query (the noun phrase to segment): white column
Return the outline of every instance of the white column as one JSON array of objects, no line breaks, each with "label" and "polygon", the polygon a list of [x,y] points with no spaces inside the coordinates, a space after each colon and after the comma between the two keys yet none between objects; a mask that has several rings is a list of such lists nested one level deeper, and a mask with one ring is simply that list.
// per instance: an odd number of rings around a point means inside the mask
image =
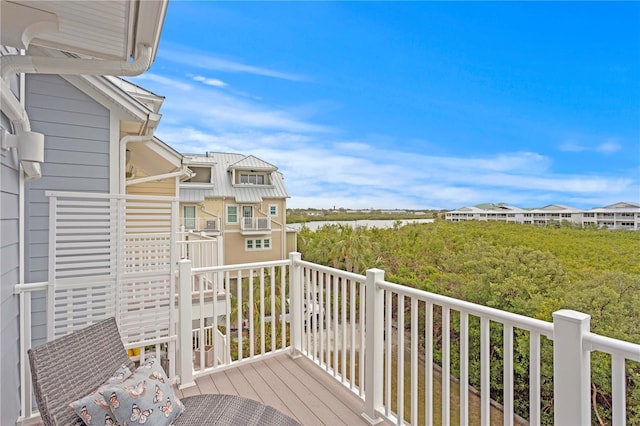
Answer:
[{"label": "white column", "polygon": [[590,330],[590,316],[579,312],[568,310],[561,310],[553,313],[554,329],[554,423],[558,425],[579,424],[590,424],[591,420],[590,411],[590,351],[583,349],[583,338]]},{"label": "white column", "polygon": [[383,387],[384,327],[384,291],[375,284],[379,281],[384,281],[384,271],[377,269],[368,269],[366,273],[365,289],[366,293],[365,346],[365,378],[364,411],[361,416],[368,422],[373,425],[383,421],[377,414],[377,410],[384,408],[382,391]]},{"label": "white column", "polygon": [[179,344],[178,359],[178,373],[180,377],[180,389],[195,385],[193,374],[192,351],[193,353],[192,332],[192,298],[191,283],[192,279],[191,266],[191,261],[187,259],[183,259],[178,262],[179,266],[179,297],[178,301],[179,317],[179,329],[178,340]]},{"label": "white column", "polygon": [[289,254],[290,264],[290,309],[289,315],[291,332],[291,356],[295,358],[300,356],[302,345],[302,335],[303,313],[302,307],[303,301],[303,292],[301,278],[301,267],[298,262],[301,261],[301,254],[297,252],[292,252]]}]

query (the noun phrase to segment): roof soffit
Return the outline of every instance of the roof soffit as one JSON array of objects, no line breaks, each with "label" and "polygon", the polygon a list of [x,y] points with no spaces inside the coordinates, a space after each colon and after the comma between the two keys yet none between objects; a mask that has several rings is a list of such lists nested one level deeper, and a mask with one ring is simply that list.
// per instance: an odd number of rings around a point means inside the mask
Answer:
[{"label": "roof soffit", "polygon": [[37,46],[89,56],[101,59],[128,60],[136,55],[137,45],[144,44],[150,46],[154,60],[167,7],[168,0],[157,0],[153,1],[135,0],[84,1],[62,0],[4,0],[0,3],[2,20],[0,35],[4,44],[19,48],[26,49],[32,46]]}]

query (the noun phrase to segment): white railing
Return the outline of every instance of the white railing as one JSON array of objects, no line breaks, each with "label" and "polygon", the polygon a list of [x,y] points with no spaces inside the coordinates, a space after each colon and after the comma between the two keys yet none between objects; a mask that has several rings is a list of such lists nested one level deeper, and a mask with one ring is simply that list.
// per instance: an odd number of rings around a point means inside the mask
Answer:
[{"label": "white railing", "polygon": [[200,235],[196,233],[185,233],[180,240],[177,241],[178,249],[178,258],[191,260],[193,268],[198,268],[212,266],[217,266],[222,264],[223,254],[223,238],[220,236],[214,238]]},{"label": "white railing", "polygon": [[[363,276],[303,261],[298,253],[292,253],[288,260],[192,269],[190,260],[179,261],[179,314],[177,371],[181,388],[194,385],[194,379],[208,373],[288,351],[294,356],[305,356],[365,401],[363,417],[373,423],[383,419],[396,424],[450,424],[454,413],[463,425],[471,421],[470,398],[479,398],[481,424],[491,424],[496,398],[502,401],[500,414],[506,426],[524,420],[533,425],[540,424],[543,416],[541,403],[554,407],[554,424],[591,424],[591,351],[609,353],[612,360],[612,424],[624,424],[633,419],[627,418],[626,394],[638,381],[625,373],[628,362],[640,362],[640,345],[604,337],[590,332],[589,316],[575,311],[556,311],[550,323],[384,281],[384,271],[373,269]],[[44,290],[48,283],[18,284],[14,291],[20,295],[22,376],[21,397],[22,419],[31,416],[31,392],[26,352],[31,343],[31,292]],[[541,401],[543,375],[546,360],[553,365],[553,401]],[[451,378],[459,382],[459,403],[452,407],[455,398]],[[502,384],[492,387],[491,374],[502,375]],[[440,401],[436,401],[434,389],[440,372]],[[222,297],[207,297],[206,283],[212,283],[211,292]],[[527,389],[529,394],[519,401],[517,389]],[[515,408],[528,406],[527,414]],[[514,372],[525,364],[529,370]]]},{"label": "white railing", "polygon": [[221,222],[219,218],[195,218],[181,217],[181,228],[186,230],[197,231],[203,231],[208,233],[212,233],[219,232],[221,228],[220,224]]},{"label": "white railing", "polygon": [[265,217],[243,217],[241,223],[241,231],[267,231],[271,230],[271,222],[269,218]]},{"label": "white railing", "polygon": [[347,272],[303,261],[294,262],[294,273],[298,275],[300,280],[302,332],[300,347],[298,349],[351,390],[362,397],[365,391],[360,378],[364,378],[365,354],[363,350],[365,343],[364,325],[365,317],[364,297],[365,283],[365,276]]},{"label": "white railing", "polygon": [[[269,355],[277,354],[289,348],[289,310],[287,302],[291,298],[288,278],[290,261],[286,260],[248,264],[199,268],[191,268],[191,262],[185,259],[179,262],[179,305],[180,349],[178,362],[182,387],[192,386],[194,378],[210,373],[212,369],[228,367]],[[200,342],[206,342],[209,328],[220,332],[224,339],[213,341],[211,351],[219,355],[207,358],[206,351],[198,350],[198,359],[194,362],[194,349],[200,346]],[[212,293],[222,297],[207,297],[207,284],[212,283]],[[220,349],[215,346],[219,344],[225,346],[226,354],[220,354]]]},{"label": "white railing", "polygon": [[[277,352],[288,348],[294,354],[306,356],[365,401],[363,417],[374,423],[381,418],[396,424],[450,424],[455,417],[464,425],[472,419],[472,398],[478,400],[480,424],[488,424],[498,416],[507,425],[525,422],[535,425],[544,420],[543,411],[553,404],[555,424],[591,423],[590,352],[597,350],[613,355],[613,424],[624,424],[626,420],[625,401],[626,396],[625,360],[640,361],[640,345],[602,337],[589,332],[588,316],[571,311],[559,311],[554,314],[554,322],[546,322],[384,281],[384,271],[370,270],[363,276],[303,261],[294,252],[288,262],[278,263],[290,283],[280,300],[288,300],[288,309],[281,313],[290,326],[283,329]],[[235,311],[232,315],[222,314],[215,328],[233,331],[225,337],[249,343],[263,338],[269,315],[258,315],[260,308],[256,307],[246,315]],[[228,363],[213,359],[210,367],[201,368],[206,360],[202,354],[194,373],[190,353],[185,362],[191,379],[219,368],[223,368],[274,353],[256,343],[255,347],[235,348]],[[203,274],[224,270],[226,277],[262,282],[275,275],[258,272],[272,263],[193,270],[188,275],[201,281]],[[553,401],[541,401],[542,382],[549,379],[542,374],[545,360],[553,364],[554,378]],[[502,376],[502,383],[496,385],[490,378],[495,374]],[[247,328],[242,334],[233,324],[246,323]],[[197,331],[203,335],[208,325],[204,320]],[[257,290],[249,297],[262,299],[263,291]],[[439,386],[440,400],[435,399],[435,386]],[[553,351],[553,359],[543,356],[545,351]],[[195,345],[188,339],[185,343],[190,351]],[[515,367],[526,365],[526,373]],[[528,396],[516,391],[528,389]],[[454,396],[454,386],[460,390]]]}]

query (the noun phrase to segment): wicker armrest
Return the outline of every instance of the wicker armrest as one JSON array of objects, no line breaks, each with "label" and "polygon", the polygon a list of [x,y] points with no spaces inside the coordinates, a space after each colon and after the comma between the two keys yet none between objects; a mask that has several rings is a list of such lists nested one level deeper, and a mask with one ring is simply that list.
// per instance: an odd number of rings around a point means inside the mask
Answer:
[{"label": "wicker armrest", "polygon": [[133,364],[127,356],[114,318],[110,318],[37,347],[30,349],[28,353],[37,404],[43,421],[47,425],[83,425],[82,421],[68,405],[71,402],[85,396],[97,388],[123,364],[133,368]]}]

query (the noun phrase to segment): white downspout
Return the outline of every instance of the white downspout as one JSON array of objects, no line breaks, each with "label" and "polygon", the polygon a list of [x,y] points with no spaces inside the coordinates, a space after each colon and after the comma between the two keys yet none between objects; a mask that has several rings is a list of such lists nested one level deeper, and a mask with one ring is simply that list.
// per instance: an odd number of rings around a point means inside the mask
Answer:
[{"label": "white downspout", "polygon": [[127,135],[120,139],[119,147],[120,149],[120,156],[119,160],[120,167],[118,179],[119,181],[119,194],[126,194],[126,181],[125,177],[126,167],[126,148],[128,143],[148,142],[153,139],[153,134],[148,135]]},{"label": "white downspout", "polygon": [[4,78],[0,82],[0,101],[2,106],[2,110],[12,123],[16,134],[31,130],[29,119],[24,107],[10,89],[9,85]]}]

